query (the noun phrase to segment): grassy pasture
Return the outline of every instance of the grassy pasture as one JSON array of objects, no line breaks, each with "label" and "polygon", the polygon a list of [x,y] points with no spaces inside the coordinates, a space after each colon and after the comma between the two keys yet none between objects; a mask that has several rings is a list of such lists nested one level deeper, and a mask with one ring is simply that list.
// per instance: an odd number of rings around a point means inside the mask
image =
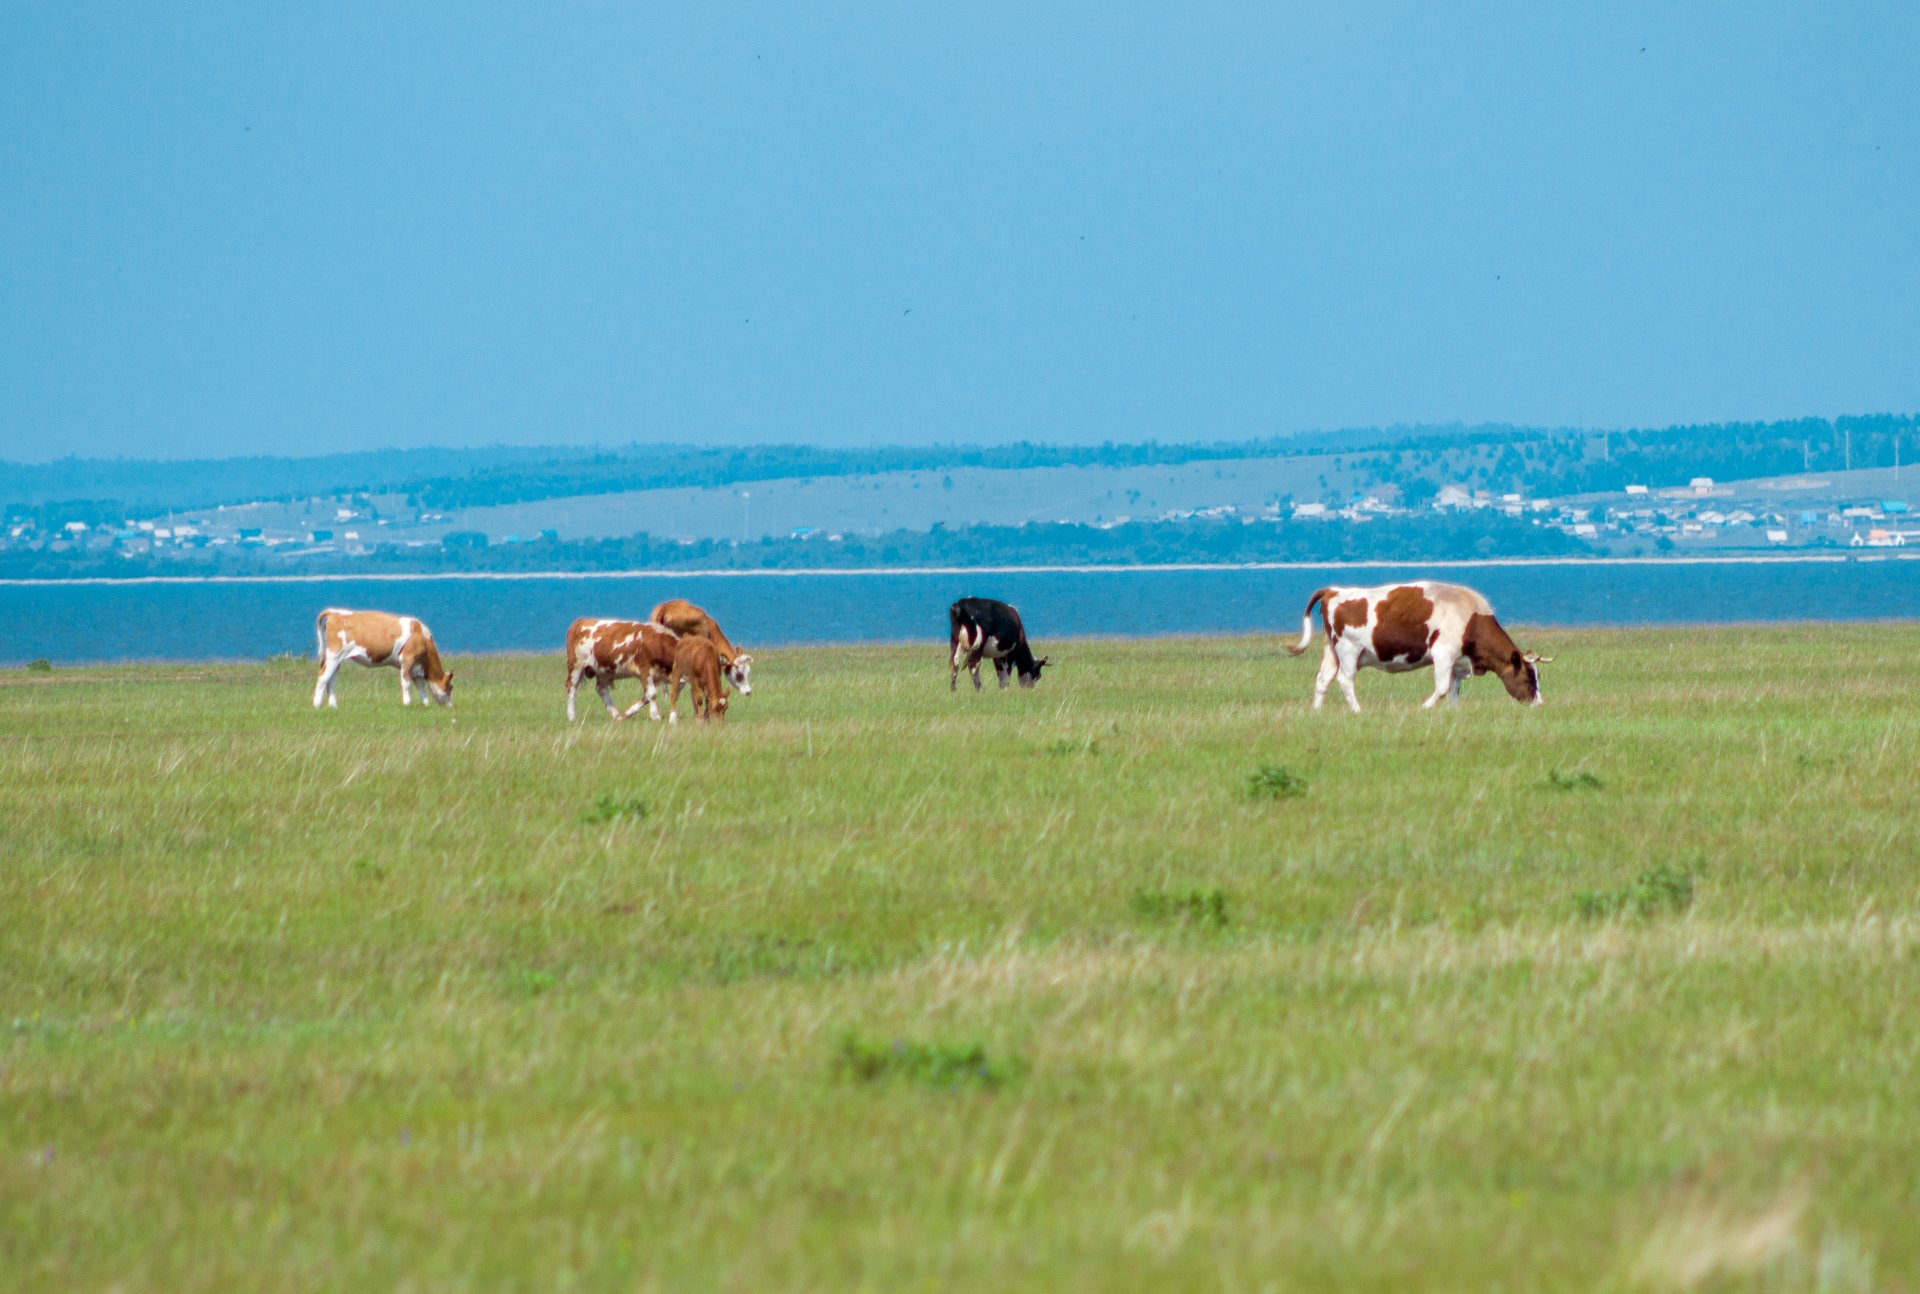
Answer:
[{"label": "grassy pasture", "polygon": [[1559,657],[1532,712],[1480,679],[1457,712],[1419,712],[1427,677],[1361,676],[1362,716],[1307,710],[1314,660],[1287,660],[1272,639],[1045,643],[1058,665],[1037,691],[948,695],[941,647],[756,652],[756,691],[723,730],[609,723],[596,704],[567,728],[557,658],[455,658],[457,711],[401,711],[393,672],[344,671],[338,712],[310,711],[311,664],[107,668],[0,675],[0,1281],[7,1289],[845,1289],[850,1287],[1364,1289],[1912,1289],[1920,1285],[1920,773],[1920,626],[1520,633]]}]

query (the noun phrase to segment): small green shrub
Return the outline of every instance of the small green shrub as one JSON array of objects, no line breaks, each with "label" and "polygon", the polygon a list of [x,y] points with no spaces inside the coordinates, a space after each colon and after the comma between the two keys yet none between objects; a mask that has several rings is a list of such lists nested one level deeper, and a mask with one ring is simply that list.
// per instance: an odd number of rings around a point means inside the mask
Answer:
[{"label": "small green shrub", "polygon": [[1617,890],[1577,892],[1574,897],[1576,910],[1583,918],[1604,919],[1619,916],[1652,917],[1668,911],[1679,912],[1687,910],[1693,901],[1694,881],[1691,873],[1674,871],[1662,866],[1642,873],[1629,885]]},{"label": "small green shrub", "polygon": [[643,820],[650,814],[650,806],[642,797],[634,796],[623,800],[611,795],[601,795],[593,807],[582,815],[582,821],[588,824]]},{"label": "small green shrub", "polygon": [[51,673],[53,669],[51,662],[45,658],[41,658],[29,661],[25,667],[27,672],[40,673]]},{"label": "small green shrub", "polygon": [[388,874],[386,867],[372,859],[358,858],[352,864],[353,873],[361,880],[377,883],[385,880]]},{"label": "small green shrub", "polygon": [[1270,764],[1262,764],[1248,777],[1247,794],[1253,799],[1279,799],[1303,796],[1307,791],[1308,783],[1284,767]]},{"label": "small green shrub", "polygon": [[1228,900],[1226,894],[1218,888],[1206,890],[1196,888],[1184,891],[1137,891],[1133,896],[1131,908],[1140,919],[1152,922],[1180,921],[1189,925],[1219,929],[1229,925]]},{"label": "small green shrub", "polygon": [[510,972],[508,976],[508,985],[516,993],[530,997],[538,996],[553,988],[557,982],[557,978],[552,972],[529,967],[519,967]]},{"label": "small green shrub", "polygon": [[924,1043],[896,1039],[889,1043],[868,1042],[850,1034],[843,1037],[836,1052],[835,1069],[843,1076],[865,1082],[877,1082],[898,1079],[951,1090],[969,1086],[992,1090],[1024,1078],[1029,1065],[1020,1057],[993,1059],[982,1044]]},{"label": "small green shrub", "polygon": [[1584,790],[1598,790],[1603,788],[1604,783],[1598,776],[1587,770],[1577,770],[1570,773],[1555,769],[1549,772],[1548,783],[1550,788],[1563,791]]}]

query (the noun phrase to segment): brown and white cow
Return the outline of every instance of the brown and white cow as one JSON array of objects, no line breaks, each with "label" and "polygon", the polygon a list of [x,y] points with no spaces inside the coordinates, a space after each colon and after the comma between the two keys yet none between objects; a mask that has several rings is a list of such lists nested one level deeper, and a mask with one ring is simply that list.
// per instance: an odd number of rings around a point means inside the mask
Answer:
[{"label": "brown and white cow", "polygon": [[668,723],[677,722],[677,705],[683,685],[689,686],[695,716],[702,720],[723,720],[729,701],[723,682],[723,671],[717,647],[710,639],[698,636],[683,636],[678,643],[672,668],[668,712]]},{"label": "brown and white cow", "polygon": [[373,611],[354,611],[330,607],[318,614],[315,622],[321,668],[313,696],[313,707],[338,705],[334,684],[339,667],[349,660],[365,666],[391,666],[399,669],[402,704],[411,705],[413,682],[421,683],[424,697],[447,707],[452,705],[452,674],[444,668],[428,627],[416,617]]},{"label": "brown and white cow", "polygon": [[699,637],[707,639],[715,646],[721,666],[743,696],[752,696],[750,680],[751,656],[735,648],[710,614],[685,599],[672,599],[657,605],[648,616],[649,620],[669,628],[683,637]]},{"label": "brown and white cow", "polygon": [[1492,607],[1482,595],[1464,586],[1430,581],[1364,588],[1334,587],[1318,589],[1307,603],[1300,643],[1286,648],[1291,655],[1302,655],[1311,644],[1314,606],[1318,603],[1327,640],[1315,684],[1313,706],[1320,709],[1329,685],[1337,678],[1350,709],[1360,711],[1353,680],[1359,668],[1372,667],[1395,673],[1430,667],[1435,671],[1435,689],[1423,704],[1428,709],[1446,697],[1458,703],[1460,684],[1470,675],[1493,673],[1516,701],[1531,705],[1542,703],[1537,665],[1553,659],[1521,651],[1495,619]]},{"label": "brown and white cow", "polygon": [[[655,721],[661,717],[656,702],[658,687],[670,675],[680,635],[657,623],[610,619],[581,618],[571,623],[566,642],[567,674],[567,717],[570,723],[576,718],[575,695],[581,680],[591,677],[611,717],[618,719],[630,718],[644,707]],[[643,699],[623,712],[614,703],[611,687],[617,678],[637,678],[646,681]]]}]

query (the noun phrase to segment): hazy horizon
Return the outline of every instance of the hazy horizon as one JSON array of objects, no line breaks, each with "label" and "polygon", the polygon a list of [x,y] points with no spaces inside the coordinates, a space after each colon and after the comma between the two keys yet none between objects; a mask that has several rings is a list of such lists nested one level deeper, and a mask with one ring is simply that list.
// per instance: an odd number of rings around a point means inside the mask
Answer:
[{"label": "hazy horizon", "polygon": [[903,440],[840,444],[804,440],[716,441],[672,440],[580,441],[479,441],[463,444],[378,444],[348,448],[245,449],[234,453],[87,454],[68,451],[41,457],[0,457],[0,466],[25,469],[44,468],[64,462],[134,465],[145,463],[177,465],[199,461],[231,463],[255,459],[296,461],[391,454],[430,455],[435,453],[525,455],[533,462],[540,455],[620,454],[652,450],[745,451],[797,448],[851,452],[911,448],[983,449],[1023,442],[1039,446],[1084,447],[1108,444],[1119,447],[1153,444],[1173,448],[1299,440],[1369,434],[1416,438],[1453,432],[1509,431],[1526,435],[1578,435],[1641,434],[1695,426],[1735,425],[1778,426],[1810,421],[1834,424],[1857,419],[1920,417],[1920,410],[1856,410],[1729,421],[1628,426],[1526,424],[1507,421],[1464,422],[1458,421],[1318,427],[1258,436],[1144,437],[1126,440],[1110,437],[1046,439],[1030,437],[969,440]]},{"label": "hazy horizon", "polygon": [[175,10],[14,6],[0,15],[0,236],[13,253],[0,276],[0,459],[291,457],[421,446],[872,445],[1226,441],[1339,428],[1495,423],[1613,429],[1920,408],[1920,247],[1908,230],[1920,196],[1920,132],[1908,83],[1920,18],[1909,6],[1540,9],[1207,5],[1161,14],[992,4],[942,12],[862,6],[802,14],[768,4],[670,15],[613,8],[486,17],[445,6],[281,11],[229,3]]}]

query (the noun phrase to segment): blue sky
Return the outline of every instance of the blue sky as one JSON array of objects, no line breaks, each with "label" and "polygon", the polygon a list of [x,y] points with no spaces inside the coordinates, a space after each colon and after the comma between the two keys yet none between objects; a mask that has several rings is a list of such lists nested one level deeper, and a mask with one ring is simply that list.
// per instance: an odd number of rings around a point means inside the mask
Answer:
[{"label": "blue sky", "polygon": [[949,5],[27,4],[0,8],[0,457],[292,453],[441,444],[806,440],[820,443],[1225,438],[1347,426],[1458,420],[1616,426],[1920,409],[1920,5],[982,4]]}]

